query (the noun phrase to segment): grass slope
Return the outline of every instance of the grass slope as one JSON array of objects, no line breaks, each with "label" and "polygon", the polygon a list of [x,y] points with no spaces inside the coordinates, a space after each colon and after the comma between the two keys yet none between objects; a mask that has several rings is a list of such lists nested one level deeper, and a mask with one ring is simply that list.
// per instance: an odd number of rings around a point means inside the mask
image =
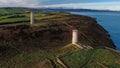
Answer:
[{"label": "grass slope", "polygon": [[91,50],[87,50],[89,51],[81,50],[80,50],[71,54],[67,55],[66,54],[63,58],[62,56],[61,58],[64,62],[69,68],[119,68],[120,66],[120,55],[116,53],[114,53],[108,50],[104,49],[95,49]]},{"label": "grass slope", "polygon": [[30,53],[22,52],[21,50],[17,50],[21,53],[17,55],[8,60],[2,61],[0,61],[0,68],[61,68],[63,67],[59,65],[56,61],[56,56],[65,54],[74,52],[76,49],[73,45],[72,47],[71,44],[69,44],[65,46],[69,46],[67,47],[61,48],[57,50],[51,51],[46,51],[44,50]]},{"label": "grass slope", "polygon": [[68,67],[69,68],[119,68],[120,66],[120,55],[114,52],[112,52],[106,49],[99,49],[87,50],[83,50],[85,49],[80,50],[73,45],[69,44],[65,46],[56,50],[52,51],[44,51],[44,50],[36,52],[27,53],[23,52],[19,52],[21,53],[15,56],[10,59],[3,62],[2,60],[0,63],[0,68],[62,68],[62,66],[57,63],[56,60],[56,56],[61,56],[60,58]]}]

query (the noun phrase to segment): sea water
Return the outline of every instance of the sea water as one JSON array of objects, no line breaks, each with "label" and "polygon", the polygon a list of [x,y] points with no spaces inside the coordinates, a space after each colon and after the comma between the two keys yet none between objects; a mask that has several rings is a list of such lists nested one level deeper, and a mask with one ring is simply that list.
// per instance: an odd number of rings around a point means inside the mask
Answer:
[{"label": "sea water", "polygon": [[94,18],[96,18],[97,21],[102,27],[103,25],[103,29],[104,27],[109,33],[111,37],[111,38],[116,46],[116,49],[120,50],[120,12],[70,12],[73,14],[78,14],[83,15],[90,16]]}]

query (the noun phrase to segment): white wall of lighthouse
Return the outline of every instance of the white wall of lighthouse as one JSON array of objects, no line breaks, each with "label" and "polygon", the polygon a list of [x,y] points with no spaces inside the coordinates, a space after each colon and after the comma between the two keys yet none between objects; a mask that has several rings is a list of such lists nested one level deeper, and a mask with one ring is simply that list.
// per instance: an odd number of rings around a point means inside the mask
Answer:
[{"label": "white wall of lighthouse", "polygon": [[74,29],[73,31],[72,29],[72,44],[77,44],[78,42],[78,30]]},{"label": "white wall of lighthouse", "polygon": [[34,24],[34,12],[32,10],[30,13],[30,23],[31,25]]}]

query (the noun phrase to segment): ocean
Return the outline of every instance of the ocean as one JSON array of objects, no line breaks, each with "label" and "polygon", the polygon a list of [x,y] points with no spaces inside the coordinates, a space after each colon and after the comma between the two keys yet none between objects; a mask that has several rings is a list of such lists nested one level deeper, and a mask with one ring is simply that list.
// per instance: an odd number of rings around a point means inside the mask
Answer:
[{"label": "ocean", "polygon": [[69,13],[83,15],[90,16],[94,18],[96,18],[96,19],[98,23],[99,24],[105,29],[110,33],[108,34],[112,37],[111,38],[116,46],[116,49],[119,50],[120,50],[120,12],[71,12]]}]

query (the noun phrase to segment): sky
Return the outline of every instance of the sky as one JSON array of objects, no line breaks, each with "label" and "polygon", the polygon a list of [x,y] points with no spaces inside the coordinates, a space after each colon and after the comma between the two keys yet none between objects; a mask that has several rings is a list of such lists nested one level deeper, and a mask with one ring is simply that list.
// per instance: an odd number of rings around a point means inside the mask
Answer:
[{"label": "sky", "polygon": [[0,0],[0,7],[30,7],[34,8],[45,7],[50,7],[54,8],[58,7],[69,8],[77,9],[78,8],[93,9],[102,10],[120,10],[120,0]]}]

